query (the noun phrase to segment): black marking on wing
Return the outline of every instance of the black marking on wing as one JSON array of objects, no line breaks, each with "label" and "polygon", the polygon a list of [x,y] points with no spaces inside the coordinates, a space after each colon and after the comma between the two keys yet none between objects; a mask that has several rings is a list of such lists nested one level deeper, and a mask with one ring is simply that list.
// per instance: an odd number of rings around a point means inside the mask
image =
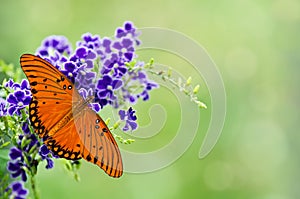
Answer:
[{"label": "black marking on wing", "polygon": [[51,137],[49,137],[45,142],[48,147],[54,154],[55,155],[60,156],[58,157],[64,158],[70,160],[77,160],[81,159],[81,155],[79,151],[77,152],[72,151],[74,150],[68,150],[63,148],[65,147],[60,145]]}]

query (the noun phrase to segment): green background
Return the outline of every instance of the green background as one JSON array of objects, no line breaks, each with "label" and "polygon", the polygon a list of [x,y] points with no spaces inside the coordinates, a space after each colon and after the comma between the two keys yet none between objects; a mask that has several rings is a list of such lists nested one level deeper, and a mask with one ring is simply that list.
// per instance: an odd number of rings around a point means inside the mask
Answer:
[{"label": "green background", "polygon": [[[192,38],[203,46],[215,62],[223,78],[227,95],[227,113],[224,128],[219,141],[212,152],[205,159],[198,160],[198,153],[209,122],[211,106],[206,86],[202,84],[199,96],[208,106],[208,110],[201,110],[200,128],[191,146],[182,157],[166,168],[153,172],[141,174],[126,173],[121,179],[111,179],[93,164],[83,163],[80,173],[81,181],[77,182],[65,171],[59,160],[53,170],[46,170],[42,164],[37,178],[42,198],[138,198],[197,198],[220,199],[231,198],[257,199],[280,199],[299,198],[299,168],[300,164],[299,155],[299,99],[299,57],[300,1],[294,0],[271,0],[261,1],[257,0],[207,1],[190,0],[180,1],[130,1],[101,1],[97,0],[75,1],[32,1],[10,1],[0,0],[0,58],[17,66],[20,55],[26,52],[33,53],[47,35],[65,35],[74,45],[82,33],[89,32],[103,36],[112,36],[115,28],[122,25],[125,20],[133,21],[137,27],[160,27],[172,29],[183,33]],[[142,139],[129,146],[119,146],[128,150],[151,151],[161,147],[173,138],[180,119],[178,102],[170,100],[173,94],[163,91],[153,91],[150,101],[137,107],[140,124],[145,125],[150,121],[147,111],[152,104],[163,104],[168,115],[166,123],[159,135],[148,139]],[[157,62],[172,66],[180,71],[185,63],[175,62],[173,57],[165,53],[147,52],[140,57],[154,57]],[[185,76],[193,75],[195,81],[203,82],[189,70],[182,70]],[[196,109],[195,105],[191,103],[189,109]]]}]

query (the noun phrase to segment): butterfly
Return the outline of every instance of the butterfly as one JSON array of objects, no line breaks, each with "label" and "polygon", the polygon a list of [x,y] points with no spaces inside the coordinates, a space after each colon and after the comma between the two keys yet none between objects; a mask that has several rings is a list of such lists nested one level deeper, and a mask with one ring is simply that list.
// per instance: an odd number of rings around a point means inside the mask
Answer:
[{"label": "butterfly", "polygon": [[109,176],[116,177],[120,177],[123,172],[123,166],[120,151],[116,142],[108,127],[99,115],[88,106],[91,99],[84,99],[79,93],[72,82],[68,78],[49,62],[37,56],[29,54],[23,54],[20,59],[20,64],[29,81],[32,95],[32,99],[29,105],[29,119],[36,133],[44,140],[44,144],[56,155],[62,158],[73,160],[78,160],[82,158],[92,163],[97,165],[105,171]]}]

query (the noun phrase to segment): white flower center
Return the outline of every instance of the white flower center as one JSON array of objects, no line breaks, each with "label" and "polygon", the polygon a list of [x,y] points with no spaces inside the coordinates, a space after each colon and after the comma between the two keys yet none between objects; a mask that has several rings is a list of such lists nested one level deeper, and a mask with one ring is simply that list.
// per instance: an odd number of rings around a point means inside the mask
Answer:
[{"label": "white flower center", "polygon": [[86,74],[86,72],[82,70],[80,71],[81,75],[85,76]]},{"label": "white flower center", "polygon": [[114,88],[110,85],[108,85],[107,88],[108,90],[112,90]]},{"label": "white flower center", "polygon": [[127,49],[126,48],[122,48],[121,51],[122,53],[126,53],[127,51]]}]

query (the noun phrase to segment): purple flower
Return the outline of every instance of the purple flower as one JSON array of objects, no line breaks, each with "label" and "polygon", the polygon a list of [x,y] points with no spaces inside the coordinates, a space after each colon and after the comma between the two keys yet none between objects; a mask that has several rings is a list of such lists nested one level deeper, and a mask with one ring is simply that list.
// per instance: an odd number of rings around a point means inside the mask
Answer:
[{"label": "purple flower", "polygon": [[72,50],[71,45],[67,39],[66,37],[53,35],[48,37],[43,40],[41,46],[36,50],[36,54],[45,59],[49,62],[55,66],[60,69],[62,69],[61,66],[63,63],[67,61],[67,59],[65,55],[69,56],[71,54]]},{"label": "purple flower", "polygon": [[75,84],[75,85],[77,89],[84,88],[94,88],[95,86],[94,82],[95,82],[96,73],[91,71],[94,67],[97,56],[96,52],[93,52],[95,51],[84,46],[81,47],[78,47],[75,52],[71,57],[70,55],[69,61],[65,62],[64,65],[64,70],[61,71]]},{"label": "purple flower", "polygon": [[54,167],[54,161],[50,158],[46,158],[47,164],[45,168],[48,169],[50,169]]},{"label": "purple flower", "polygon": [[114,93],[114,91],[119,89],[123,84],[123,82],[119,79],[111,79],[113,78],[107,75],[105,75],[98,81],[97,86],[97,92],[98,90],[95,102],[100,102],[100,104],[102,107],[106,105],[108,103],[117,106],[117,104],[115,104],[117,99],[117,97]]},{"label": "purple flower", "polygon": [[116,38],[129,37],[134,39],[136,45],[140,45],[141,42],[138,40],[138,36],[141,34],[138,32],[137,32],[132,22],[128,22],[128,21],[124,23],[123,27],[120,27],[116,29],[115,36]]},{"label": "purple flower", "polygon": [[10,149],[9,156],[11,160],[15,160],[23,158],[22,153],[23,152],[19,149],[15,147],[13,147]]},{"label": "purple flower", "polygon": [[145,101],[149,100],[149,91],[153,89],[153,88],[157,88],[158,86],[159,85],[154,82],[147,82],[144,84],[144,88],[143,92],[139,95],[136,96],[139,97],[140,97]]},{"label": "purple flower", "polygon": [[94,93],[93,89],[90,88],[87,90],[83,88],[82,87],[79,91],[80,95],[86,100],[91,100],[88,98],[92,98],[93,102],[90,101],[89,105],[95,112],[99,112],[101,108],[101,107],[99,103],[95,103],[94,101],[95,97],[94,98],[95,93]]},{"label": "purple flower", "polygon": [[7,165],[7,169],[10,173],[12,178],[18,178],[16,177],[21,176],[22,181],[26,182],[27,178],[24,168],[27,167],[23,162],[21,157],[19,160],[19,158],[15,161],[9,161]]},{"label": "purple flower", "polygon": [[107,74],[113,71],[113,76],[121,78],[127,72],[127,68],[124,64],[131,61],[135,56],[134,51],[135,53],[135,45],[139,45],[140,42],[137,42],[137,36],[138,36],[135,32],[135,28],[134,28],[132,23],[128,22],[124,23],[124,28],[118,28],[116,31],[115,39],[113,41],[108,39],[103,40],[103,46],[105,46],[105,51],[101,50],[103,56],[102,57],[103,67],[101,71],[102,74]]},{"label": "purple flower", "polygon": [[40,148],[39,151],[39,153],[43,160],[44,159],[47,157],[48,157],[49,152],[50,152],[48,148],[44,143]]},{"label": "purple flower", "polygon": [[20,176],[21,176],[22,181],[26,181],[27,180],[27,176],[25,170],[31,170],[32,167],[36,168],[38,162],[34,159],[32,155],[36,153],[38,149],[38,151],[40,156],[41,156],[42,160],[46,160],[47,162],[46,168],[48,169],[53,168],[53,164],[54,164],[53,160],[50,158],[54,156],[53,155],[52,152],[48,150],[48,148],[44,145],[43,144],[40,148],[40,143],[37,138],[35,134],[31,134],[27,123],[24,123],[22,127],[24,134],[19,135],[18,138],[17,143],[17,147],[12,147],[10,150],[9,154],[10,160],[7,165],[7,169],[10,173],[12,178],[16,178]]},{"label": "purple flower", "polygon": [[40,148],[39,151],[40,157],[41,155],[42,160],[46,160],[47,162],[46,169],[50,169],[53,168],[54,164],[53,160],[49,157],[49,154],[53,155],[51,151],[49,150],[47,146],[43,144]]},{"label": "purple flower", "polygon": [[[44,39],[40,47],[37,49],[36,54],[49,62],[69,78],[84,99],[88,102],[88,106],[97,112],[102,108],[107,105],[117,108],[127,104],[134,104],[140,97],[144,100],[149,100],[149,91],[159,86],[154,82],[150,81],[145,72],[145,64],[140,62],[132,66],[136,61],[132,61],[138,57],[135,52],[137,46],[141,44],[138,38],[139,34],[134,26],[131,22],[125,22],[122,27],[116,29],[114,37],[110,38],[105,37],[101,38],[97,35],[86,33],[82,35],[82,39],[76,43],[76,49],[72,50],[71,45],[65,36],[50,36]],[[53,158],[54,154],[38,139],[37,135],[31,132],[34,129],[30,127],[28,118],[24,118],[22,114],[26,106],[28,106],[32,98],[28,81],[24,80],[20,83],[16,83],[11,79],[5,85],[11,93],[6,96],[6,100],[0,98],[0,116],[11,115],[22,117],[20,125],[22,130],[15,138],[15,146],[10,149],[9,154],[10,159],[7,164],[7,168],[12,178],[19,178],[23,181],[27,181],[27,173],[35,174],[39,162],[45,161],[47,170],[53,168],[54,164]],[[137,118],[134,111],[131,107],[127,110],[119,110],[120,119],[125,125],[121,127],[125,131],[132,131],[137,129]],[[16,182],[8,187],[12,192],[12,198],[25,198],[29,192],[23,187],[23,182]]]},{"label": "purple flower", "polygon": [[[23,123],[22,127],[24,134],[20,134],[18,137],[17,143],[17,147],[12,147],[10,150],[9,154],[10,160],[7,165],[7,169],[10,173],[12,178],[17,178],[15,177],[21,176],[22,181],[26,181],[27,179],[25,168],[29,169],[36,164],[34,160],[31,156],[33,152],[32,149],[38,150],[37,149],[40,145],[40,144],[36,136],[37,135],[31,134],[28,125],[29,124]],[[25,162],[25,157],[26,159],[29,162]]]},{"label": "purple flower", "polygon": [[91,88],[95,88],[95,83],[96,73],[94,72],[92,72],[87,69],[81,68],[78,73],[75,79],[75,84],[77,89],[83,88],[87,89]]},{"label": "purple flower", "polygon": [[8,187],[6,191],[11,190],[10,197],[8,198],[21,199],[26,199],[27,194],[28,196],[28,191],[24,186],[23,182],[19,181],[15,181],[17,182],[12,182]]},{"label": "purple flower", "polygon": [[116,77],[121,78],[127,71],[127,67],[126,69],[125,63],[126,61],[119,55],[122,53],[116,54],[118,53],[113,53],[109,56],[111,57],[106,58],[103,62],[103,67],[101,71],[102,74],[109,74],[112,70],[113,72],[113,76]]},{"label": "purple flower", "polygon": [[139,99],[140,97],[145,101],[149,99],[149,91],[153,89],[154,88],[158,88],[158,84],[154,82],[149,80],[146,74],[147,73],[145,73],[141,71],[139,71],[133,78],[133,80],[138,80],[143,87],[143,91],[139,94],[137,96]]},{"label": "purple flower", "polygon": [[5,87],[12,88],[14,84],[14,81],[11,79],[9,79],[8,82],[5,83]]},{"label": "purple flower", "polygon": [[36,53],[41,56],[44,57],[52,56],[51,55],[51,53],[56,51],[61,54],[63,55],[65,53],[68,55],[70,55],[72,50],[71,45],[66,37],[53,35],[46,38],[42,41],[42,45],[38,48]]},{"label": "purple flower", "polygon": [[[36,53],[48,60],[53,64],[72,81],[85,99],[89,96],[94,96],[94,102],[89,104],[96,112],[106,105],[110,105],[117,108],[125,102],[132,104],[136,103],[138,98],[142,98],[144,101],[149,99],[149,91],[159,86],[156,83],[149,80],[145,72],[143,72],[144,63],[137,63],[133,70],[126,65],[138,56],[135,53],[135,48],[142,43],[138,39],[140,33],[137,31],[132,22],[125,22],[122,27],[117,28],[113,38],[102,37],[101,39],[99,35],[94,35],[90,33],[86,33],[82,35],[81,40],[76,43],[76,49],[72,51],[71,46],[66,38],[62,36],[51,36],[46,38],[38,49]],[[127,123],[128,128],[131,127],[129,119]],[[11,112],[16,110],[13,110],[18,108],[12,108]],[[99,76],[97,76],[97,72],[100,72]],[[136,128],[133,123],[132,127]]]},{"label": "purple flower", "polygon": [[23,133],[26,135],[30,135],[31,134],[29,126],[29,122],[27,119],[27,122],[23,122],[22,127]]},{"label": "purple flower", "polygon": [[[144,102],[145,101],[149,100],[149,91],[150,91],[155,88],[158,88],[158,84],[154,82],[149,80],[145,72],[143,72],[139,70],[136,71],[138,72],[129,72],[129,74],[126,78],[127,85],[123,87],[122,88],[122,93],[123,99],[127,101],[132,104],[135,104],[138,98],[142,98]],[[141,63],[139,63],[139,67],[141,67]]]},{"label": "purple flower", "polygon": [[127,101],[131,104],[135,104],[138,98],[136,94],[132,94],[129,90],[128,87],[122,87],[121,89],[124,102],[125,101]]},{"label": "purple flower", "polygon": [[106,37],[104,37],[102,41],[102,47],[103,51],[99,51],[103,54],[101,55],[107,54],[112,52],[111,47],[112,42],[111,39],[110,39]]},{"label": "purple flower", "polygon": [[97,57],[96,52],[95,54],[94,50],[86,48],[87,47],[78,47],[75,52],[70,58],[70,61],[72,61],[78,64],[78,66],[85,64],[87,68],[93,68],[94,66],[94,61]]},{"label": "purple flower", "polygon": [[8,115],[7,114],[7,109],[6,105],[7,105],[6,101],[4,99],[0,97],[0,117]]},{"label": "purple flower", "polygon": [[126,62],[130,62],[132,60],[134,51],[134,41],[128,38],[122,38],[121,41],[115,41],[112,47],[118,50],[119,52],[119,56],[124,56],[122,61]]},{"label": "purple flower", "polygon": [[30,89],[29,82],[25,79],[23,79],[21,83],[16,83],[11,79],[8,80],[10,81],[6,82],[5,87],[15,90],[25,90],[27,95],[29,92],[30,94]]},{"label": "purple flower", "polygon": [[97,51],[101,45],[101,41],[99,36],[98,35],[94,35],[94,36],[90,33],[86,33],[82,35],[82,41],[77,42],[77,47],[81,47],[83,46],[93,50]]},{"label": "purple flower", "polygon": [[[71,46],[66,38],[62,36],[50,36],[45,39],[37,51],[38,54],[52,63],[73,82],[78,90],[82,88],[87,89],[94,89],[94,93],[96,93],[94,105],[96,102],[102,107],[108,104],[118,107],[119,102],[115,91],[119,89],[120,86],[116,86],[117,81],[119,85],[123,85],[129,78],[125,76],[130,76],[126,63],[130,62],[135,56],[135,46],[140,45],[140,41],[138,39],[139,34],[134,26],[132,22],[125,22],[122,27],[117,28],[114,38],[101,38],[97,35],[93,35],[90,33],[86,33],[82,35],[82,40],[77,42],[75,51],[72,52]],[[135,102],[137,98],[142,96],[145,100],[149,92],[145,91],[139,95],[132,95],[127,88],[122,89],[124,98],[129,100],[131,102]],[[101,71],[100,77],[96,78],[95,68]]]},{"label": "purple flower", "polygon": [[29,85],[28,81],[24,79],[19,85],[19,83],[15,83],[11,78],[5,85],[5,87],[12,89],[14,92],[9,94],[6,99],[6,102],[8,102],[8,110],[7,110],[10,115],[12,115],[15,113],[18,115],[20,115],[20,110],[26,107],[30,103],[31,99],[31,94]]},{"label": "purple flower", "polygon": [[111,43],[112,43],[111,39],[105,37],[101,40],[99,36],[97,35],[93,35],[90,33],[86,33],[82,35],[82,41],[77,42],[77,46],[78,48],[83,47],[85,47],[92,50],[100,57],[100,60],[102,60],[106,58],[112,51],[111,50]]},{"label": "purple flower", "polygon": [[75,79],[77,75],[77,72],[78,68],[75,62],[71,61],[68,61],[64,63],[64,69],[61,69],[61,72],[73,83],[75,83]]},{"label": "purple flower", "polygon": [[45,145],[41,146],[40,142],[35,134],[31,134],[29,126],[29,121],[22,123],[23,134],[21,134],[17,137],[16,146],[10,149],[9,156],[10,160],[7,165],[7,169],[9,172],[12,178],[16,178],[20,176],[23,181],[27,181],[27,176],[25,171],[27,170],[31,171],[32,169],[36,170],[38,163],[37,159],[35,159],[36,153],[38,152],[42,159],[47,161],[46,169],[49,169],[53,167],[53,160],[50,158],[53,157],[52,152],[49,151]]},{"label": "purple flower", "polygon": [[135,130],[137,127],[137,123],[135,122],[137,119],[137,117],[135,115],[134,116],[135,112],[132,108],[131,106],[127,111],[123,110],[120,110],[119,113],[120,119],[123,121],[125,121],[125,126],[123,128],[124,131],[133,130]]},{"label": "purple flower", "polygon": [[29,89],[25,90],[21,90],[21,88],[15,88],[17,89],[13,92],[15,93],[10,93],[7,97],[6,101],[9,103],[8,111],[9,115],[11,115],[15,114],[19,115],[21,114],[21,110],[28,106],[31,100],[31,95],[29,91]]}]

